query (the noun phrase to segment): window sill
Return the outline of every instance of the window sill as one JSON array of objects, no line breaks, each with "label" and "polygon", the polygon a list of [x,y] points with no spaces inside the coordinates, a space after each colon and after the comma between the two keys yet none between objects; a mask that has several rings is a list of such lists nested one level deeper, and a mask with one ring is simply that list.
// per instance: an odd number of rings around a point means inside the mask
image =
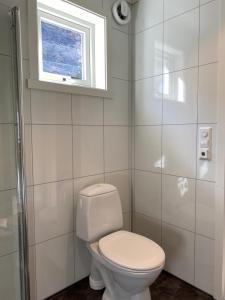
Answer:
[{"label": "window sill", "polygon": [[58,83],[48,82],[31,79],[28,79],[28,88],[33,89],[40,90],[57,92],[61,93],[65,93],[81,95],[96,97],[107,98],[111,99],[112,97],[112,92],[110,91],[95,88],[91,88],[79,86],[69,85]]}]

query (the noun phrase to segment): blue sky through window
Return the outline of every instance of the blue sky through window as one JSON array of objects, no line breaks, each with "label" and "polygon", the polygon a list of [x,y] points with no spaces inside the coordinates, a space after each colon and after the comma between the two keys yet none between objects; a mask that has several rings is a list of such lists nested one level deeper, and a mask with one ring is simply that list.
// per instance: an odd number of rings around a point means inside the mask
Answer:
[{"label": "blue sky through window", "polygon": [[83,39],[83,34],[75,30],[51,24],[42,20],[41,22],[42,40],[42,46],[43,72],[45,72],[72,77],[74,79],[83,79]]}]

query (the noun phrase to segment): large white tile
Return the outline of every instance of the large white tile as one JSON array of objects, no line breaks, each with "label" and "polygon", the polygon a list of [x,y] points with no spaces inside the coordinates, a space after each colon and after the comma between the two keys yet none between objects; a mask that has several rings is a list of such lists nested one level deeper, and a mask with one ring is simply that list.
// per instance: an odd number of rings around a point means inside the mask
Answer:
[{"label": "large white tile", "polygon": [[71,117],[71,97],[69,94],[65,94],[53,92],[49,92],[37,90],[31,90],[31,103],[32,123],[37,124],[72,124]]},{"label": "large white tile", "polygon": [[28,88],[27,83],[27,79],[30,78],[30,71],[29,62],[27,59],[23,59],[23,108],[23,113],[24,123],[26,124],[30,124],[31,122],[31,89]]},{"label": "large white tile", "polygon": [[14,253],[7,256],[0,257],[0,276],[1,278],[0,283],[1,299],[14,300],[19,300],[21,299],[20,290],[20,279],[19,260],[18,253]]},{"label": "large white tile", "polygon": [[103,126],[74,126],[73,134],[74,152],[74,174],[79,177],[97,174],[103,173],[104,169],[103,150]]},{"label": "large white tile", "polygon": [[128,126],[130,123],[130,108],[131,104],[130,101],[131,95],[130,90],[130,86],[129,82],[125,81],[114,78],[112,80],[112,92],[113,94],[112,99],[105,99],[104,102],[104,124],[107,125],[119,125]]},{"label": "large white tile", "polygon": [[134,75],[136,80],[162,74],[162,59],[163,37],[163,24],[154,27],[143,32],[139,33],[135,35],[134,46]]},{"label": "large white tile", "polygon": [[73,233],[68,235],[62,236],[37,245],[36,246],[36,269],[37,291],[37,299],[39,300],[44,299],[73,284],[74,282],[74,244]]},{"label": "large white tile", "polygon": [[16,251],[18,248],[18,213],[16,195],[16,190],[9,190],[11,191],[0,192],[0,223],[1,221],[0,228],[0,241],[1,239],[0,248],[0,256]]},{"label": "large white tile", "polygon": [[216,163],[216,128],[217,128],[215,124],[202,124],[198,126],[198,140],[199,138],[199,128],[202,127],[211,127],[212,129],[212,144],[211,157],[209,161],[207,160],[200,160],[199,157],[199,153],[197,153],[197,178],[202,180],[215,181]]},{"label": "large white tile", "polygon": [[191,284],[194,284],[194,249],[195,237],[194,233],[180,229],[176,227],[165,224],[163,224],[162,237],[162,246],[165,251],[166,255],[166,270],[176,276]]},{"label": "large white tile", "polygon": [[0,142],[1,140],[0,147],[0,190],[4,190],[17,187],[16,186],[16,170],[15,149],[15,142],[14,129],[14,125],[0,125]]},{"label": "large white tile", "polygon": [[130,172],[128,171],[123,171],[121,172],[106,173],[105,175],[105,179],[106,183],[112,184],[112,185],[116,186],[119,192],[123,210],[125,212],[130,212],[131,210],[131,195],[130,191],[131,187],[130,182]]},{"label": "large white tile", "polygon": [[131,69],[130,69],[129,48],[129,39],[128,35],[124,33],[114,29],[112,29],[112,75],[113,77],[122,79],[127,80],[130,78],[130,73]]},{"label": "large white tile", "polygon": [[128,127],[116,126],[106,126],[104,129],[104,140],[105,146],[104,144],[105,154],[105,171],[108,172],[112,171],[125,170],[129,168],[129,129]]},{"label": "large white tile", "polygon": [[7,56],[0,55],[0,70],[1,68],[0,77],[0,88],[1,92],[0,105],[0,123],[6,123],[13,122],[14,118],[13,111],[13,83],[12,85],[13,80],[12,75],[11,58]]},{"label": "large white tile", "polygon": [[142,235],[150,239],[159,244],[161,244],[161,221],[138,213],[135,213],[134,218],[134,232],[138,234]]},{"label": "large white tile", "polygon": [[34,182],[35,184],[44,183],[66,179],[72,178],[72,126],[67,125],[63,126],[58,125],[32,125],[33,151],[33,160]]},{"label": "large white tile", "polygon": [[73,116],[73,124],[78,125],[103,125],[103,100],[96,97],[92,97],[84,96],[72,95],[73,103],[72,101],[73,106],[72,110]]},{"label": "large white tile", "polygon": [[123,230],[130,231],[131,231],[131,214],[130,212],[126,212],[124,213],[123,214]]},{"label": "large white tile", "polygon": [[77,0],[73,2],[76,2],[76,4],[79,4],[84,7],[92,10],[101,10],[102,6],[102,0]]},{"label": "large white tile", "polygon": [[163,120],[164,124],[174,124],[197,123],[197,103],[198,81],[198,72],[197,68],[177,72],[169,73],[164,75],[163,84]]},{"label": "large white tile", "polygon": [[35,244],[35,230],[34,213],[34,208],[33,191],[33,186],[29,186],[27,189],[27,209],[27,213],[28,231],[28,240],[29,246],[31,246]]},{"label": "large white tile", "polygon": [[165,0],[164,3],[164,18],[167,19],[176,16],[199,6],[199,0],[171,0]]},{"label": "large white tile", "polygon": [[201,6],[200,11],[200,41],[199,58],[200,64],[206,64],[212,62],[214,62],[218,60],[218,39],[219,33],[218,35],[219,29],[219,4],[218,6],[219,1],[213,1],[207,4],[208,5]]},{"label": "large white tile", "polygon": [[35,268],[36,270],[36,265],[35,261],[36,259],[35,246],[31,246],[30,248],[29,246],[29,271],[30,289],[30,296],[31,300],[36,300],[36,273]]},{"label": "large white tile", "polygon": [[200,67],[199,72],[199,88],[198,111],[198,122],[201,123],[216,123],[217,119],[217,88],[218,84],[217,80],[217,76],[218,68],[217,70],[217,65],[216,63]]},{"label": "large white tile", "polygon": [[195,232],[195,180],[182,177],[179,177],[164,175],[162,181],[163,179],[162,188],[162,218],[164,222],[175,225],[180,227]]},{"label": "large white tile", "polygon": [[65,181],[34,186],[34,199],[35,221],[35,237],[36,243],[38,243],[73,231],[74,214],[73,203],[73,180],[68,180],[70,181]]},{"label": "large white tile", "polygon": [[214,287],[214,240],[212,240],[198,235],[196,236],[195,255],[195,286],[196,286],[200,289],[212,295],[213,295]]},{"label": "large white tile", "polygon": [[91,255],[87,247],[87,243],[81,240],[75,236],[75,280],[78,281],[86,277],[90,274],[91,264]]},{"label": "large white tile", "polygon": [[134,95],[135,107],[135,125],[157,125],[161,124],[162,120],[162,84],[163,86],[162,76],[157,76],[150,78],[136,81],[134,89],[135,89]]},{"label": "large white tile", "polygon": [[167,174],[194,178],[196,170],[196,147],[197,125],[168,125],[163,127],[163,171]]},{"label": "large white tile", "polygon": [[11,55],[11,51],[10,34],[10,18],[8,13],[8,9],[6,6],[0,5],[0,38],[1,42],[0,47],[0,54]]},{"label": "large white tile", "polygon": [[165,32],[164,43],[165,41],[164,50],[164,72],[169,72],[195,66],[198,64],[198,51],[199,21],[199,17],[198,10],[194,10],[186,14],[180,16],[165,23]]},{"label": "large white tile", "polygon": [[161,220],[161,176],[162,175],[148,172],[135,171],[135,212],[142,214],[146,216],[160,220]]},{"label": "large white tile", "polygon": [[33,185],[33,158],[32,139],[32,129],[31,125],[25,125],[24,128],[24,144],[25,162],[26,181],[26,183],[28,186]]},{"label": "large white tile", "polygon": [[214,223],[215,225],[215,184],[211,182],[205,181],[199,181],[198,179],[197,183],[196,194],[196,232],[210,238],[214,238],[215,228]]},{"label": "large white tile", "polygon": [[161,126],[137,126],[135,129],[135,167],[136,169],[152,171],[159,172],[161,172],[161,162],[162,164],[161,155]]},{"label": "large white tile", "polygon": [[150,27],[163,21],[163,0],[141,0],[143,1],[139,1],[134,5],[133,16],[135,29],[135,33],[146,29]]}]

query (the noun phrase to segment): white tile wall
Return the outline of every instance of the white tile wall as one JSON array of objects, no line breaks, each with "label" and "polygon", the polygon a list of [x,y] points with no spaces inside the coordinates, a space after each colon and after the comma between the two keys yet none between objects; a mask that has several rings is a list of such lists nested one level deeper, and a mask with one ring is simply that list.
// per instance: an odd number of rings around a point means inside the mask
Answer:
[{"label": "white tile wall", "polygon": [[[105,181],[115,184],[120,191],[124,215],[124,225],[125,229],[130,229],[130,174],[129,155],[131,116],[131,63],[129,49],[130,38],[128,26],[124,27],[118,25],[112,20],[112,55],[111,59],[113,79],[113,99],[106,99],[32,90],[27,89],[25,80],[24,86],[25,96],[24,105],[26,149],[26,168],[28,186],[29,236],[31,267],[31,284],[32,300],[41,300],[61,290],[88,275],[90,267],[90,256],[85,244],[77,240],[75,234],[76,226],[76,203],[80,189],[92,184]],[[11,90],[9,78],[10,74],[5,73],[6,79],[0,81],[2,85],[1,90],[4,94],[5,101],[0,113],[0,134],[5,143],[0,146],[0,158],[5,157],[4,161],[0,161],[0,170],[10,166],[11,170],[0,177],[0,190],[14,187],[14,178],[13,161],[8,161],[6,156],[14,150],[8,138],[12,136],[12,128],[8,125],[1,125],[3,123],[12,121],[12,114],[9,103]],[[29,58],[27,48],[27,1],[21,0],[9,0],[6,5],[19,5],[22,10],[22,27],[24,58],[24,75],[25,79],[29,78]],[[99,12],[103,10],[110,15],[113,0],[74,0],[74,2]],[[1,41],[5,40],[5,45],[0,44],[0,54],[8,51],[7,34],[0,28]],[[0,65],[9,71],[7,57],[0,56]],[[17,299],[10,296],[4,298],[12,300]],[[0,0],[0,2],[5,4],[7,0]],[[1,23],[7,21],[1,18]]]},{"label": "white tile wall", "polygon": [[[134,12],[136,17],[133,30],[134,34],[133,76],[134,120],[134,156],[135,179],[134,183],[135,201],[134,230],[162,244],[166,254],[166,270],[207,292],[213,295],[214,241],[214,214],[215,200],[214,196],[215,180],[215,164],[217,119],[216,114],[217,110],[218,30],[218,1],[199,0],[164,0],[164,10],[159,11],[161,2],[154,3],[154,7],[149,14],[149,9],[154,1],[146,1],[142,0],[135,4]],[[200,161],[197,149],[199,127],[212,127],[212,156],[210,161]],[[155,50],[158,44],[162,45],[163,65],[160,65],[160,59]],[[163,169],[155,169],[157,158]],[[148,18],[152,11],[156,13],[153,18]],[[164,68],[162,76],[155,76],[160,74],[160,68]],[[165,28],[163,41],[161,28]],[[164,20],[159,20],[163,12]],[[161,223],[163,225],[161,238]]]}]

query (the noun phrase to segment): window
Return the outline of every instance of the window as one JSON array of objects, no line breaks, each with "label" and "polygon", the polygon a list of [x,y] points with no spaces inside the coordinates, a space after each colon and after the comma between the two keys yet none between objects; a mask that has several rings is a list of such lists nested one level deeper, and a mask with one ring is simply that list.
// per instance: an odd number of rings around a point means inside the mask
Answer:
[{"label": "window", "polygon": [[38,80],[46,82],[50,82],[68,85],[81,86],[106,90],[107,88],[107,67],[106,27],[106,18],[81,7],[66,1],[60,0],[37,0],[38,18],[37,17],[38,34]]}]

